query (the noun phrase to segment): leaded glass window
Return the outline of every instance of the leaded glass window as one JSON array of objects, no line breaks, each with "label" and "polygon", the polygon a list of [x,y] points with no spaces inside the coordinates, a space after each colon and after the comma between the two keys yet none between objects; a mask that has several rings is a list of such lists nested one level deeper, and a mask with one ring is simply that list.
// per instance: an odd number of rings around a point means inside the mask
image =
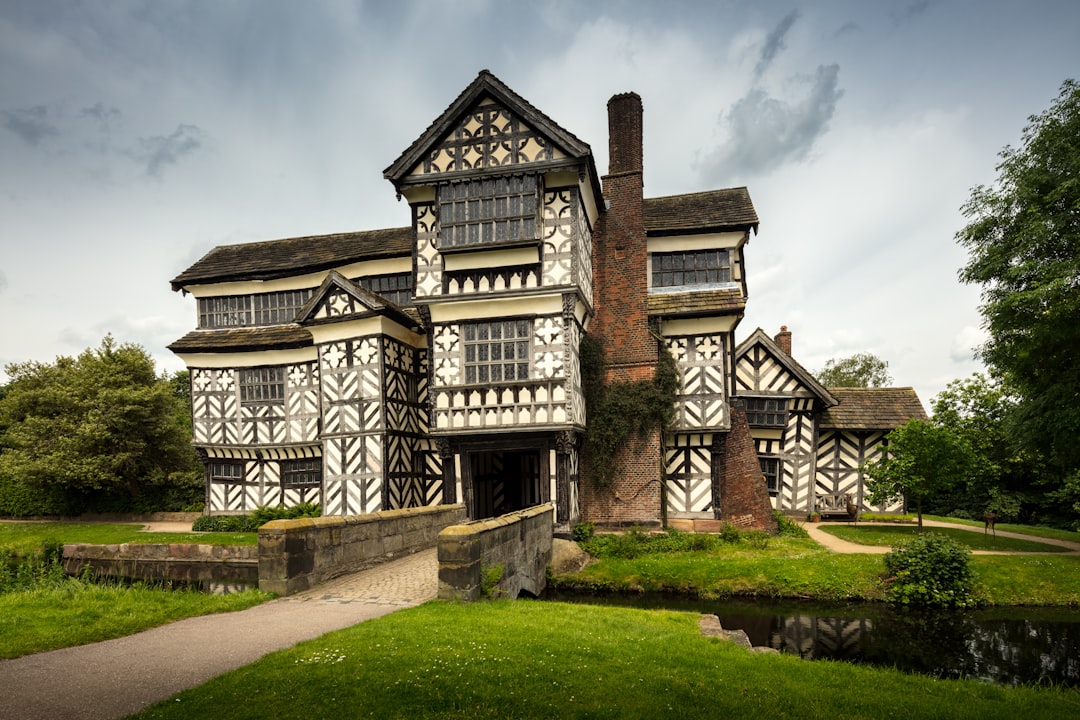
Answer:
[{"label": "leaded glass window", "polygon": [[281,291],[248,295],[221,296],[198,298],[199,328],[223,328],[281,324],[292,322],[301,308],[314,293],[314,289]]},{"label": "leaded glass window", "polygon": [[281,461],[280,465],[282,486],[289,487],[318,486],[322,480],[322,458],[305,458],[293,460]]},{"label": "leaded glass window", "polygon": [[409,272],[367,277],[363,277],[358,280],[361,286],[370,291],[381,295],[392,302],[400,306],[408,305],[412,302],[413,290],[413,274]]},{"label": "leaded glass window", "polygon": [[471,323],[464,325],[464,358],[465,380],[468,384],[525,380],[529,377],[531,321],[526,319]]},{"label": "leaded glass window", "polygon": [[535,175],[524,175],[478,179],[447,183],[439,187],[440,245],[442,249],[537,240],[539,186]]},{"label": "leaded glass window", "polygon": [[283,402],[284,396],[285,375],[283,366],[269,367],[245,368],[239,369],[239,380],[241,399],[241,404],[266,404]]},{"label": "leaded glass window", "polygon": [[244,461],[215,460],[208,464],[208,470],[211,481],[222,482],[235,482],[242,481],[244,476]]},{"label": "leaded glass window", "polygon": [[787,398],[746,398],[746,412],[749,425],[763,427],[777,427],[782,428],[786,425],[787,417]]},{"label": "leaded glass window", "polygon": [[778,458],[759,458],[759,463],[762,474],[765,479],[768,492],[772,495],[779,493],[779,480],[780,464]]},{"label": "leaded glass window", "polygon": [[652,253],[652,284],[653,288],[726,283],[731,281],[730,255],[728,249],[710,249],[695,251],[660,253]]}]

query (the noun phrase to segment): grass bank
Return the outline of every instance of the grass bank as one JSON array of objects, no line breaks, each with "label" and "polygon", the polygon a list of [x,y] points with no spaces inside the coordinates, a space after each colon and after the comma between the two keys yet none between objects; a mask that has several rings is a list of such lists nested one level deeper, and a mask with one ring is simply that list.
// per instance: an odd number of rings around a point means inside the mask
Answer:
[{"label": "grass bank", "polygon": [[944,681],[834,662],[806,662],[790,656],[752,654],[724,641],[700,636],[696,614],[521,601],[497,601],[467,605],[436,601],[366,622],[274,654],[143,711],[137,718],[303,719],[337,717],[418,718],[733,718],[796,718],[800,720],[899,717],[978,719],[1021,716],[1028,720],[1074,716],[1080,711],[1080,694],[1073,691],[1000,687],[972,681]]},{"label": "grass bank", "polygon": [[44,522],[0,522],[0,548],[8,548],[20,556],[37,550],[48,542],[102,544],[143,543],[180,543],[234,545],[257,545],[257,533],[174,533],[146,532],[140,524]]},{"label": "grass bank", "polygon": [[148,583],[125,584],[114,581],[92,582],[87,578],[67,578],[58,562],[55,544],[77,542],[104,544],[132,542],[186,542],[228,544],[254,544],[256,537],[254,533],[145,533],[141,525],[64,523],[18,523],[0,522],[0,658],[7,658],[121,637],[184,618],[213,613],[240,610],[263,602],[272,596],[255,590],[224,596],[214,596],[191,590],[176,590]]},{"label": "grass bank", "polygon": [[634,559],[607,558],[599,560],[577,574],[554,577],[553,585],[556,590],[579,592],[676,593],[708,599],[741,596],[808,598],[827,600],[882,600],[883,594],[879,580],[883,567],[881,556],[871,555],[841,555],[827,551],[811,539],[774,536],[763,549],[749,543],[738,542],[720,545],[711,550],[643,555]]},{"label": "grass bank", "polygon": [[74,578],[67,578],[54,585],[42,584],[34,588],[0,594],[0,658],[12,658],[33,653],[90,643],[125,636],[184,618],[214,613],[240,610],[266,601],[271,595],[254,590],[223,596],[210,595],[191,590],[171,590],[144,584],[123,586],[116,583],[98,584]]}]

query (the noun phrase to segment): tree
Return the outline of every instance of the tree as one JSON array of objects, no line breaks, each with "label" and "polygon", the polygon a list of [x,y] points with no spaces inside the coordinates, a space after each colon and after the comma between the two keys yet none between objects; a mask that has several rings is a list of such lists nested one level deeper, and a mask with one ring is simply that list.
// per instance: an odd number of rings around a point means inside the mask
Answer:
[{"label": "tree", "polygon": [[36,492],[62,493],[67,499],[66,507],[76,511],[91,509],[159,509],[145,507],[146,495],[161,498],[179,485],[181,489],[197,487],[197,465],[187,428],[177,419],[187,412],[171,381],[155,376],[153,361],[140,346],[118,343],[106,336],[99,348],[86,350],[76,358],[60,357],[52,364],[31,362],[9,365],[6,369],[11,379],[4,397],[0,399],[0,427],[3,431],[0,471],[8,488],[21,487]]},{"label": "tree", "polygon": [[845,358],[828,360],[822,370],[814,374],[820,382],[827,387],[885,387],[891,383],[892,379],[887,370],[888,364],[870,352],[861,352]]},{"label": "tree", "polygon": [[1018,394],[1018,421],[1014,426],[1027,446],[1042,451],[1057,467],[1061,477],[1076,473],[1080,462],[1080,354],[1076,353],[1080,340],[1080,228],[1080,83],[1067,79],[1049,110],[1030,117],[1019,148],[1007,147],[999,153],[998,176],[993,187],[976,186],[962,210],[969,222],[955,237],[969,251],[969,261],[958,275],[963,282],[982,285],[980,311],[990,338],[978,351],[993,373]]},{"label": "tree", "polygon": [[965,441],[950,429],[919,419],[912,419],[887,434],[887,451],[879,460],[864,467],[866,489],[871,503],[878,504],[903,496],[909,505],[914,504],[918,515],[918,526],[922,528],[923,504],[936,494],[946,492],[963,480],[972,463],[971,450]]}]

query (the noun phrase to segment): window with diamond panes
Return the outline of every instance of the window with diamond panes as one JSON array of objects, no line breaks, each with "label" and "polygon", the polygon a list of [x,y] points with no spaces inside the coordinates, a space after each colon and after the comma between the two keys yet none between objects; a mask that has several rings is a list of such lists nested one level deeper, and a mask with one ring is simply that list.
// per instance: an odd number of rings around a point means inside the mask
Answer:
[{"label": "window with diamond panes", "polygon": [[465,381],[470,384],[522,380],[527,380],[529,376],[531,321],[522,319],[467,324],[464,328],[464,357]]},{"label": "window with diamond panes", "polygon": [[307,458],[294,460],[282,461],[280,465],[282,486],[289,487],[317,486],[321,484],[322,476],[322,463],[321,458]]},{"label": "window with diamond panes", "polygon": [[779,459],[775,458],[759,458],[759,463],[762,474],[765,479],[768,492],[772,495],[779,493],[779,476],[780,466]]},{"label": "window with diamond panes", "polygon": [[774,398],[746,398],[746,412],[748,424],[752,426],[769,427],[785,427],[787,418],[787,400]]},{"label": "window with diamond panes", "polygon": [[439,187],[440,245],[442,249],[537,240],[538,184],[536,176],[526,175],[479,179],[448,183]]},{"label": "window with diamond panes", "polygon": [[652,254],[652,287],[672,287],[726,283],[731,281],[730,254],[725,248],[708,250]]},{"label": "window with diamond panes", "polygon": [[412,302],[413,290],[413,276],[411,272],[359,278],[359,282],[361,286],[370,291],[381,295],[392,302],[400,306],[408,305]]},{"label": "window with diamond panes", "polygon": [[283,402],[285,379],[284,367],[276,367],[246,368],[239,370],[239,380],[241,399],[242,404],[266,404]]}]

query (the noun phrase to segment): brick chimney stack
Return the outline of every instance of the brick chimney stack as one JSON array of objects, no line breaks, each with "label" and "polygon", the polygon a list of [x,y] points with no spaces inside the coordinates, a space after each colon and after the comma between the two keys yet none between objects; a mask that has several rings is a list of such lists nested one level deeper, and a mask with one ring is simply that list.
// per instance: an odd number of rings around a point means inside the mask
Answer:
[{"label": "brick chimney stack", "polygon": [[790,356],[792,355],[792,334],[786,325],[780,327],[780,331],[774,338],[775,342],[784,352]]},{"label": "brick chimney stack", "polygon": [[657,357],[657,343],[648,330],[647,306],[647,250],[643,216],[643,111],[641,97],[634,92],[614,95],[608,102],[609,130],[609,174],[603,177],[603,192],[608,208],[599,219],[594,236],[593,254],[595,319],[590,332],[603,343],[607,357],[607,377],[618,380],[640,380],[652,377]]}]

